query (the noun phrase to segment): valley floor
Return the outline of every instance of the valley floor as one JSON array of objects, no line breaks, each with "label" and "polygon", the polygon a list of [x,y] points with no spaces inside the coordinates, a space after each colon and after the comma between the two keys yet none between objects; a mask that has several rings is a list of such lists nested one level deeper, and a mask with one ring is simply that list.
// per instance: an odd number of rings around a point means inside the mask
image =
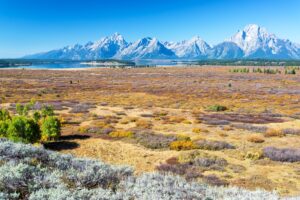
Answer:
[{"label": "valley floor", "polygon": [[[213,185],[233,185],[253,190],[257,188],[278,192],[282,196],[300,195],[300,153],[300,75],[286,75],[283,68],[271,68],[282,70],[282,74],[232,73],[228,70],[240,67],[208,66],[204,67],[117,69],[104,68],[74,71],[70,70],[20,70],[12,69],[0,70],[0,90],[1,106],[13,111],[16,102],[27,102],[34,98],[37,102],[53,105],[63,124],[61,138],[57,142],[45,144],[47,148],[84,157],[100,159],[109,163],[134,166],[136,173],[152,171],[170,172]],[[272,156],[279,153],[268,153],[268,147],[279,149],[289,148],[293,155],[280,155],[279,158]],[[224,107],[224,111],[216,109],[218,107]]]}]

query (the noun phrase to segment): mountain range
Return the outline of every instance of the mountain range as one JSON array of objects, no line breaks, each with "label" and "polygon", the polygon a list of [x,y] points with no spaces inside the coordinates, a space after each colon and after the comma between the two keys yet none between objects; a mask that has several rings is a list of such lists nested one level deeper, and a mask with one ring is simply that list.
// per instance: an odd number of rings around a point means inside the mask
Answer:
[{"label": "mountain range", "polygon": [[126,41],[122,35],[116,33],[111,36],[103,38],[96,42],[88,42],[87,44],[83,45],[78,44],[47,52],[25,56],[24,58],[37,59],[60,59],[83,60],[108,59],[134,60],[143,59],[188,59],[192,60],[207,59],[288,59],[300,59],[300,45],[292,42],[286,39],[279,39],[275,34],[268,33],[266,29],[255,24],[251,24],[246,26],[243,30],[238,31],[235,35],[221,43],[214,46],[211,46],[198,36],[193,37],[189,40],[185,40],[180,42],[164,42],[160,41],[156,38],[146,37],[132,43]]}]

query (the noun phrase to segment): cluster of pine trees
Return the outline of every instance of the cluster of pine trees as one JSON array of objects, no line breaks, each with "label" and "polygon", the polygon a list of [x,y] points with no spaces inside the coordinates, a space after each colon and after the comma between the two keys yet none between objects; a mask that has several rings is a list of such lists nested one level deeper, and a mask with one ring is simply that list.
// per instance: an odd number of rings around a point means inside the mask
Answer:
[{"label": "cluster of pine trees", "polygon": [[[233,68],[235,69],[230,69],[229,72],[234,73],[251,73],[249,72],[255,73],[272,74],[280,74],[283,72],[279,69],[265,68],[252,68],[252,70],[251,70],[248,68]],[[294,66],[290,67],[285,67],[284,70],[284,74],[292,74],[294,75],[298,73],[296,72],[300,70],[300,67],[297,67]]]}]

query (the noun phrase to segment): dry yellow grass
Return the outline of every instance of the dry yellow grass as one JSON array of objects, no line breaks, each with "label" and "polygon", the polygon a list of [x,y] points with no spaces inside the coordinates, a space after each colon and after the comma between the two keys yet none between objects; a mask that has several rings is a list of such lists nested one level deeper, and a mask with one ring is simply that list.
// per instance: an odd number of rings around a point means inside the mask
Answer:
[{"label": "dry yellow grass", "polygon": [[102,139],[93,139],[79,140],[71,140],[71,142],[75,142],[81,145],[77,148],[72,150],[63,150],[62,152],[66,153],[70,153],[80,157],[90,157],[99,159],[112,164],[125,165],[129,165],[134,167],[137,173],[148,171],[154,171],[156,166],[164,162],[167,158],[179,156],[177,151],[155,151],[131,144],[120,141],[113,141]]},{"label": "dry yellow grass", "polygon": [[153,125],[151,121],[147,120],[139,119],[141,120],[136,121],[136,126],[140,128],[148,129],[152,128]]},{"label": "dry yellow grass", "polygon": [[272,129],[268,129],[264,135],[266,137],[283,137],[284,135],[284,133],[280,130]]},{"label": "dry yellow grass", "polygon": [[258,143],[263,143],[265,141],[263,137],[259,135],[252,135],[247,138],[247,139],[249,142]]}]

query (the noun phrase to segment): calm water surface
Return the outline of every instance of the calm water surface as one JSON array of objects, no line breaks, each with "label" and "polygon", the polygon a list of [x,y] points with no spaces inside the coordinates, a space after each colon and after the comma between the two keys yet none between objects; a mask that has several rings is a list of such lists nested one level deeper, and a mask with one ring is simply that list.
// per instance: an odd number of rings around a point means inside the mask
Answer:
[{"label": "calm water surface", "polygon": [[[30,69],[73,69],[92,68],[97,68],[110,67],[114,67],[114,65],[94,65],[82,64],[79,62],[70,63],[59,63],[39,64],[35,64],[28,66],[22,66],[22,65],[14,67],[8,67],[7,68]],[[151,67],[155,66],[159,67],[164,66],[185,66],[189,64],[188,62],[183,63],[181,62],[177,62],[170,60],[137,60],[139,61],[135,61],[137,67],[140,66],[147,66]],[[1,68],[5,68],[7,67],[1,67]]]}]

